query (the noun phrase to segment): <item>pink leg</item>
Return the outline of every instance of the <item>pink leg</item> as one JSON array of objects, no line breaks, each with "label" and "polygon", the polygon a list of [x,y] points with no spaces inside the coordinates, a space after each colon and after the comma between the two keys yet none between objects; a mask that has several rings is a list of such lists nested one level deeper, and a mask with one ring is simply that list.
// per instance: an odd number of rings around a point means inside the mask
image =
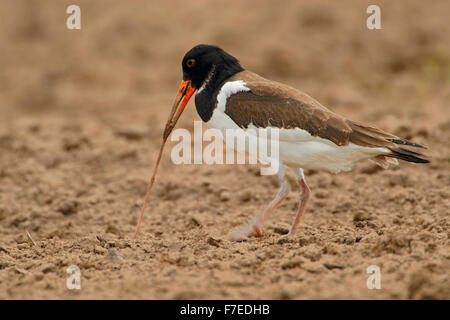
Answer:
[{"label": "pink leg", "polygon": [[232,231],[229,235],[229,239],[233,241],[240,241],[245,239],[254,232],[259,238],[262,234],[262,226],[266,219],[268,219],[270,215],[281,203],[287,196],[290,191],[290,186],[288,181],[285,175],[284,168],[280,168],[278,175],[280,183],[280,188],[278,193],[276,197],[271,202],[266,209],[254,218],[248,223],[241,226]]},{"label": "pink leg", "polygon": [[288,234],[288,236],[293,236],[295,235],[297,231],[303,216],[306,210],[306,207],[310,197],[310,190],[307,184],[306,183],[302,168],[301,170],[300,168],[298,177],[301,195],[300,196],[300,202],[298,210],[293,224],[291,230]]}]

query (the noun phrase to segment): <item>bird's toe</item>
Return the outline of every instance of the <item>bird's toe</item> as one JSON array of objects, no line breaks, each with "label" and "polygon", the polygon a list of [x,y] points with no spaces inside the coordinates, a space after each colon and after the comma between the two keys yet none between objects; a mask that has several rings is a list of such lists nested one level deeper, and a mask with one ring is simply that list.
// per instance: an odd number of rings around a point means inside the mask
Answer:
[{"label": "bird's toe", "polygon": [[248,238],[251,234],[255,233],[258,238],[262,235],[262,231],[260,227],[252,221],[252,222],[242,225],[236,228],[230,232],[228,236],[229,240],[234,241],[242,241]]},{"label": "bird's toe", "polygon": [[283,236],[289,238],[294,238],[296,234],[296,232],[292,230],[290,231],[286,234]]}]

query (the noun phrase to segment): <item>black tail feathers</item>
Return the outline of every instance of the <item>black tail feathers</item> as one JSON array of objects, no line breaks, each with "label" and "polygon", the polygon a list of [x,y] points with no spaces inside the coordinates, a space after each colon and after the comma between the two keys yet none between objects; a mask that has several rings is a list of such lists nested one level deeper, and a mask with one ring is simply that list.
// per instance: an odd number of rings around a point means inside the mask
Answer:
[{"label": "black tail feathers", "polygon": [[[420,153],[404,147],[399,147],[397,148],[388,148],[393,153],[389,156],[399,159],[410,162],[417,163],[430,163],[429,157]],[[402,145],[411,147],[418,148],[426,149],[426,147],[416,143],[409,141],[405,139],[387,139],[390,141],[398,145]]]}]

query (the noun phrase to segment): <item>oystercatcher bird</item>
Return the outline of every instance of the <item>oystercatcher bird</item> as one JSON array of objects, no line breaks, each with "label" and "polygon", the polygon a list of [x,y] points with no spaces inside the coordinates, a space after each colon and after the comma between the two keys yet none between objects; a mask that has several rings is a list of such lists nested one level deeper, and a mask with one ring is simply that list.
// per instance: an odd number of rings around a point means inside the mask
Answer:
[{"label": "oystercatcher bird", "polygon": [[[287,85],[266,79],[242,67],[237,59],[218,47],[209,45],[197,45],[186,53],[182,61],[183,79],[163,135],[163,145],[195,91],[195,105],[200,117],[209,127],[221,130],[232,129],[248,130],[252,128],[278,128],[279,159],[270,159],[279,163],[277,175],[280,183],[279,192],[266,209],[248,223],[229,233],[232,240],[241,240],[254,233],[261,237],[263,223],[273,211],[286,197],[291,189],[285,174],[285,167],[291,169],[297,179],[300,189],[300,203],[289,236],[295,235],[306,209],[310,194],[310,190],[306,182],[303,169],[324,170],[334,173],[351,170],[355,163],[368,158],[385,169],[391,164],[398,164],[398,159],[416,163],[428,163],[427,157],[417,150],[425,147],[376,128],[353,121],[334,113],[306,94]],[[149,190],[154,180],[153,175]]]}]

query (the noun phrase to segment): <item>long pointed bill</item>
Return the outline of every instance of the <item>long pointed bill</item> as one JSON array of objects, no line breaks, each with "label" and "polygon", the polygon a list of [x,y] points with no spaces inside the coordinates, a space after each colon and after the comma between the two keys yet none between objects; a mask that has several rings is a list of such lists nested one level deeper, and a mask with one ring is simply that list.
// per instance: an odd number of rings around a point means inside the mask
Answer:
[{"label": "long pointed bill", "polygon": [[[164,142],[166,140],[175,126],[178,120],[185,108],[188,102],[196,90],[191,87],[191,81],[182,81],[179,88],[178,92],[169,117],[168,121],[167,121],[163,137]],[[179,105],[181,101],[181,106]]]},{"label": "long pointed bill", "polygon": [[182,81],[178,91],[177,96],[172,107],[172,109],[164,131],[162,143],[151,179],[149,183],[146,195],[141,211],[140,215],[133,238],[134,240],[137,237],[145,210],[150,197],[151,192],[155,179],[157,171],[165,144],[168,137],[172,131],[185,108],[189,100],[195,92],[196,89],[192,88],[190,81]]}]

